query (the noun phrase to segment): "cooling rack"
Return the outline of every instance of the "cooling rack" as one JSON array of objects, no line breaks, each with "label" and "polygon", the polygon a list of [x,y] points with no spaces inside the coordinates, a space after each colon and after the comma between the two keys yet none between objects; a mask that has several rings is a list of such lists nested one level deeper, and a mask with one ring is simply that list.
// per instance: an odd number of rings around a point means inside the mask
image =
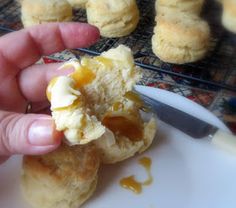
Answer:
[{"label": "cooling rack", "polygon": [[[133,50],[136,64],[145,69],[159,72],[170,75],[177,83],[179,82],[182,84],[205,89],[217,91],[221,89],[236,91],[236,37],[222,28],[220,19],[221,15],[221,6],[213,0],[207,0],[203,13],[203,17],[208,21],[211,27],[212,33],[211,49],[208,55],[205,59],[195,63],[180,65],[169,64],[161,61],[152,53],[151,44],[151,38],[153,34],[153,28],[155,24],[155,11],[154,6],[155,0],[137,0],[141,16],[140,22],[135,32],[134,32],[129,36],[121,38],[103,38],[95,45],[89,48],[77,49],[72,51],[78,56],[79,56],[85,53],[91,55],[97,55],[104,51],[116,46],[120,44],[124,44],[128,46]],[[0,0],[0,32],[5,33],[21,29],[22,25],[20,21],[20,6],[15,0]],[[74,21],[86,22],[86,13],[82,10],[74,11]]]}]

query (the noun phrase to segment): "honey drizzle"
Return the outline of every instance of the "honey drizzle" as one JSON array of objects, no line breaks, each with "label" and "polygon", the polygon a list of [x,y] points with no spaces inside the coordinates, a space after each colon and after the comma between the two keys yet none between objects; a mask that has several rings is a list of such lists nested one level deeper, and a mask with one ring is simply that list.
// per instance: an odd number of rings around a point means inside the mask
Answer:
[{"label": "honey drizzle", "polygon": [[153,178],[151,172],[151,167],[152,163],[151,159],[147,157],[144,157],[139,159],[139,164],[144,167],[147,173],[148,177],[145,181],[141,182],[137,181],[133,175],[128,177],[122,178],[120,181],[120,186],[124,188],[132,191],[137,194],[140,194],[142,191],[143,186],[148,186],[152,184],[153,180]]},{"label": "honey drizzle", "polygon": [[96,76],[89,68],[85,66],[81,66],[81,67],[75,70],[76,71],[69,76],[75,81],[77,89],[78,88],[80,88],[90,83],[94,80]]},{"label": "honey drizzle", "polygon": [[131,120],[123,116],[110,116],[108,115],[103,118],[102,123],[105,126],[113,132],[127,137],[132,141],[140,141],[143,135],[143,129],[139,122]]},{"label": "honey drizzle", "polygon": [[122,187],[130,190],[137,194],[140,194],[142,191],[142,185],[141,183],[136,181],[133,175],[122,179],[121,178],[120,184]]}]

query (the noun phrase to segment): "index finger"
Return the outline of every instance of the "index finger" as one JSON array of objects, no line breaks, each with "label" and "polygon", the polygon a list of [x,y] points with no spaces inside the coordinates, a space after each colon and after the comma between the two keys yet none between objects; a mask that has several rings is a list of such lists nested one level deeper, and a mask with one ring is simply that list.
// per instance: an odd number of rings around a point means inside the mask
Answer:
[{"label": "index finger", "polygon": [[0,38],[0,62],[3,63],[4,67],[3,71],[8,71],[8,66],[12,74],[12,67],[16,73],[21,69],[25,68],[31,65],[37,61],[42,55],[49,55],[53,53],[61,51],[67,48],[73,48],[86,47],[96,42],[99,37],[99,32],[97,28],[93,26],[83,23],[47,23],[49,24],[40,25],[25,29],[15,32],[11,33]]}]

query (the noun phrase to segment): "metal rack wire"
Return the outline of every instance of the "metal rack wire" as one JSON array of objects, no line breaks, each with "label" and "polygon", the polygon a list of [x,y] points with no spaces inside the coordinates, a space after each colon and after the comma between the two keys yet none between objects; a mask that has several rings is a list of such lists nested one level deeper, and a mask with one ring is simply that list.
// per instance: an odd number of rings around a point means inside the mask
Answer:
[{"label": "metal rack wire", "polygon": [[[97,55],[104,51],[121,44],[127,45],[133,50],[135,58],[136,64],[142,67],[142,68],[162,73],[169,74],[176,82],[180,82],[183,84],[215,91],[222,89],[226,89],[232,91],[236,91],[236,72],[236,36],[226,31],[222,28],[220,19],[221,13],[221,6],[213,0],[208,0],[203,13],[203,17],[209,22],[212,32],[212,36],[211,49],[207,57],[203,60],[196,63],[192,63],[183,65],[174,65],[163,62],[152,53],[151,44],[151,38],[153,34],[153,28],[155,24],[154,17],[155,17],[154,4],[155,0],[137,0],[141,15],[141,19],[136,31],[129,36],[121,38],[103,38],[95,45],[89,48],[77,49],[72,51],[78,56],[84,53],[92,55]],[[0,0],[0,31],[10,32],[16,30],[21,29],[22,25],[20,21],[20,6],[15,0]],[[86,13],[82,10],[74,11],[74,21],[86,22]]]}]

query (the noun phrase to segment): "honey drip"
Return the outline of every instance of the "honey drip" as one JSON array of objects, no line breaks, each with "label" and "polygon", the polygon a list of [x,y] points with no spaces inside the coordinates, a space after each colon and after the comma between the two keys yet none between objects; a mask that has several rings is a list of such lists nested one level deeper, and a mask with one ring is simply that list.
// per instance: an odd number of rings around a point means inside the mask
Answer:
[{"label": "honey drip", "polygon": [[112,111],[117,111],[124,108],[124,107],[123,103],[119,102],[115,102],[117,103],[114,103],[112,107]]},{"label": "honey drip", "polygon": [[132,191],[137,194],[140,194],[142,191],[143,186],[148,186],[152,184],[153,180],[153,178],[151,174],[151,167],[152,163],[151,159],[147,157],[142,157],[144,158],[139,159],[139,164],[144,167],[146,171],[148,176],[146,180],[142,182],[137,181],[133,175],[128,177],[126,177],[120,180],[120,185],[124,188]]},{"label": "honey drip", "polygon": [[92,82],[95,79],[96,75],[87,67],[83,66],[79,68],[78,67],[75,72],[70,75],[70,76],[76,83],[76,87],[79,88],[83,87],[83,86],[88,84]]},{"label": "honey drip", "polygon": [[102,123],[104,125],[113,132],[127,137],[131,140],[134,141],[139,141],[143,136],[143,129],[139,122],[131,120],[123,116],[110,116],[108,115],[103,118]]},{"label": "honey drip", "polygon": [[124,97],[132,101],[138,105],[138,106],[142,107],[144,104],[142,100],[138,94],[132,91],[129,91],[125,93]]},{"label": "honey drip", "polygon": [[137,194],[140,194],[142,191],[142,185],[141,183],[136,181],[133,175],[131,176],[130,176],[126,178],[121,179],[120,184],[122,187],[130,190]]}]

